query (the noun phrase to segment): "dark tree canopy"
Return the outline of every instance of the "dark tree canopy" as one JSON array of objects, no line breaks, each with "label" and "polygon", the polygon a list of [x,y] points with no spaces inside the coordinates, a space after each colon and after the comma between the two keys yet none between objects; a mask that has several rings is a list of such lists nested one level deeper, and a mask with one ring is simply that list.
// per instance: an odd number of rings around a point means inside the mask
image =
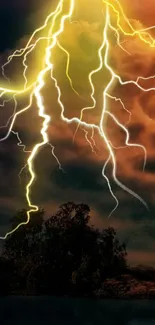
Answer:
[{"label": "dark tree canopy", "polygon": [[[106,278],[114,277],[125,272],[127,267],[126,262],[126,252],[125,245],[120,244],[116,236],[115,230],[111,228],[100,230],[96,229],[89,224],[90,216],[90,210],[87,204],[76,204],[71,201],[60,206],[55,215],[44,221],[44,211],[40,209],[39,211],[31,215],[31,219],[28,225],[20,227],[17,231],[7,238],[5,242],[3,257],[3,261],[10,263],[11,283],[8,290],[12,292],[20,292],[24,294],[41,294],[60,295],[93,296],[97,290],[99,290]],[[21,210],[12,220],[12,227],[16,226],[19,222],[26,220],[26,210]],[[1,273],[3,269],[1,266]]]}]

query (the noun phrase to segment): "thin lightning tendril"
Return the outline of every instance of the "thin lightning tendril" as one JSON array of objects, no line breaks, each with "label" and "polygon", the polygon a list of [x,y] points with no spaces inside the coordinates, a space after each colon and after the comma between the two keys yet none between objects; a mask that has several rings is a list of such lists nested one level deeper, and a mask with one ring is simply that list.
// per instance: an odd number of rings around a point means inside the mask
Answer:
[{"label": "thin lightning tendril", "polygon": [[70,59],[70,55],[68,51],[61,45],[59,41],[57,41],[57,44],[60,49],[66,54],[67,58],[66,71],[66,75],[69,81],[70,85],[72,89],[75,93],[76,94],[80,97],[79,93],[74,89],[72,80],[69,74]]},{"label": "thin lightning tendril", "polygon": [[17,146],[22,147],[23,148],[23,152],[27,153],[31,153],[31,151],[26,150],[26,147],[23,143],[20,138],[19,133],[12,130],[12,132],[11,130],[12,134],[14,134],[18,140],[19,142],[18,141]]},{"label": "thin lightning tendril", "polygon": [[56,161],[58,165],[60,170],[64,172],[64,171],[58,158],[55,154],[54,149],[55,151],[55,147],[50,143],[47,144],[51,147],[52,154]]},{"label": "thin lightning tendril", "polygon": [[96,151],[94,149],[95,145],[96,147],[95,141],[92,134],[91,139],[92,140],[89,140],[88,135],[88,131],[83,128],[80,128],[84,131],[85,135],[85,138],[88,143],[89,144],[92,151],[92,154],[93,152],[96,156],[97,155]]},{"label": "thin lightning tendril", "polygon": [[[77,124],[74,139],[79,127],[85,132],[85,137],[92,150],[96,155],[96,144],[94,138],[95,129],[104,141],[108,154],[108,158],[105,163],[102,170],[102,174],[107,183],[110,192],[116,204],[109,216],[115,211],[119,204],[119,202],[112,189],[109,178],[106,175],[106,168],[110,162],[112,166],[112,173],[113,179],[118,186],[136,198],[148,208],[146,203],[142,198],[119,181],[117,177],[117,169],[115,155],[113,149],[115,149],[105,132],[105,116],[107,115],[119,128],[123,130],[126,135],[125,145],[129,147],[138,147],[144,151],[144,160],[143,171],[146,163],[146,150],[141,144],[133,144],[129,142],[129,133],[126,127],[118,121],[114,114],[109,111],[108,106],[108,99],[118,102],[129,115],[129,119],[126,124],[130,122],[131,117],[131,113],[125,106],[121,98],[114,97],[110,94],[113,86],[116,81],[122,86],[131,84],[136,86],[142,91],[148,92],[154,90],[155,88],[144,88],[138,83],[142,80],[147,80],[155,78],[155,76],[143,77],[139,75],[136,81],[133,80],[123,81],[120,76],[116,74],[109,63],[110,49],[110,45],[107,32],[112,31],[115,33],[117,46],[129,55],[131,55],[122,45],[120,38],[120,32],[125,36],[136,36],[143,42],[151,47],[155,47],[155,41],[149,32],[154,26],[141,30],[135,30],[126,16],[118,0],[111,1],[109,0],[102,0],[105,7],[105,20],[103,30],[103,38],[97,54],[99,61],[98,67],[90,72],[88,78],[91,90],[90,97],[93,105],[85,107],[81,110],[79,118],[75,117],[70,119],[65,116],[65,108],[61,99],[62,95],[57,79],[53,75],[54,66],[52,62],[52,51],[57,46],[67,55],[66,70],[66,76],[74,93],[81,97],[73,86],[73,82],[69,74],[70,60],[70,54],[60,43],[59,36],[63,34],[66,20],[73,22],[71,21],[75,5],[75,0],[69,0],[68,13],[64,14],[63,9],[65,1],[60,0],[55,10],[48,15],[43,25],[34,31],[24,48],[17,50],[8,57],[7,61],[2,67],[2,73],[7,82],[9,82],[9,87],[0,85],[0,99],[4,96],[11,96],[8,100],[4,100],[0,107],[4,107],[5,104],[13,98],[15,103],[14,109],[13,113],[4,127],[9,127],[6,135],[0,139],[1,142],[7,139],[12,132],[19,141],[17,145],[23,148],[23,151],[29,154],[26,164],[22,169],[20,173],[27,167],[30,175],[30,179],[26,186],[26,197],[28,205],[27,220],[22,222],[0,239],[5,239],[23,225],[28,224],[31,213],[38,211],[38,206],[31,203],[30,193],[36,177],[34,169],[34,160],[40,149],[46,144],[50,146],[52,150],[52,154],[55,158],[60,169],[63,170],[60,162],[54,152],[55,147],[50,144],[47,132],[51,118],[46,112],[44,104],[44,100],[41,93],[46,84],[45,77],[50,71],[51,78],[54,82],[55,87],[57,91],[57,100],[61,110],[60,115],[62,120],[68,124],[73,123]],[[32,105],[33,100],[37,100],[38,114],[43,120],[40,132],[42,137],[42,141],[36,144],[31,151],[26,151],[26,147],[21,141],[19,133],[13,130],[15,122],[18,116],[22,114],[29,109]],[[104,68],[107,70],[110,76],[110,80],[104,88],[103,95],[103,105],[99,123],[86,123],[83,119],[84,110],[95,110],[97,103],[95,96],[95,86],[93,82],[93,76]],[[43,60],[43,67],[36,78],[30,85],[27,75],[27,71],[29,66],[27,61],[29,54],[33,52],[40,41],[47,41],[47,45],[45,48],[45,54]],[[5,69],[11,62],[15,58],[22,58],[23,68],[23,75],[24,83],[23,87],[17,88],[12,88],[9,79],[5,73]],[[25,107],[17,111],[17,97],[23,95],[29,94],[29,104]],[[111,19],[111,12],[115,15],[116,19],[115,26]],[[126,25],[127,29],[123,28],[121,23],[122,19]],[[92,134],[89,140],[88,136],[88,130],[91,129]],[[38,34],[45,31],[45,35],[38,37]]]}]

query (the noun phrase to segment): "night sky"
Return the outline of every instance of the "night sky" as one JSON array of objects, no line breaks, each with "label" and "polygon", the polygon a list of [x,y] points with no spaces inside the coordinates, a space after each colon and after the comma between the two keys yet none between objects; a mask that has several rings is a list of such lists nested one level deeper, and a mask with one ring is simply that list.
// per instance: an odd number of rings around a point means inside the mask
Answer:
[{"label": "night sky", "polygon": [[[47,84],[43,92],[47,114],[53,117],[48,130],[50,142],[55,148],[55,152],[61,164],[63,170],[60,169],[56,160],[51,153],[51,148],[47,146],[41,150],[35,160],[36,181],[33,186],[32,201],[45,209],[47,216],[55,212],[59,204],[69,201],[82,202],[87,203],[91,209],[91,222],[98,227],[113,226],[117,231],[119,238],[126,243],[130,264],[142,264],[155,265],[155,222],[154,218],[155,198],[155,92],[145,93],[130,85],[123,87],[116,84],[113,90],[113,96],[120,96],[127,109],[133,114],[127,127],[130,132],[130,141],[144,145],[147,150],[147,163],[144,173],[142,169],[143,163],[143,151],[139,148],[126,148],[115,150],[117,162],[117,176],[123,183],[141,196],[148,204],[150,210],[149,213],[141,203],[116,185],[111,176],[112,170],[110,164],[106,171],[110,180],[112,188],[119,201],[119,206],[109,220],[108,215],[114,207],[115,203],[109,192],[106,181],[102,176],[102,169],[107,156],[107,150],[100,137],[95,133],[96,148],[97,155],[93,154],[86,140],[84,131],[80,128],[73,143],[73,137],[76,128],[76,124],[68,125],[60,120],[60,109],[57,103],[57,94],[49,75],[46,77]],[[64,39],[60,37],[62,43],[71,54],[70,73],[75,87],[81,95],[82,99],[77,97],[71,90],[65,75],[66,58],[58,48],[54,53],[55,73],[61,87],[66,115],[70,118],[74,116],[79,116],[81,108],[91,105],[90,90],[88,75],[92,68],[95,69],[98,64],[97,51],[101,43],[102,31],[102,13],[100,0],[93,2],[88,6],[89,1],[78,0],[74,19],[78,20],[78,24],[66,24]],[[4,63],[11,52],[24,45],[33,31],[44,22],[46,15],[53,7],[54,3],[41,0],[0,0],[0,64]],[[0,143],[0,236],[4,235],[9,229],[9,218],[19,209],[27,207],[25,196],[25,185],[29,176],[25,169],[20,180],[18,176],[19,172],[26,162],[27,155],[17,145],[17,139],[13,133],[6,141]],[[136,79],[138,75],[146,76],[155,75],[155,51],[135,38],[128,37],[125,41],[125,48],[131,55],[124,53],[115,45],[111,60],[117,72],[125,79]],[[13,131],[20,132],[20,137],[28,151],[41,139],[39,133],[41,122],[37,114],[36,102],[33,102],[31,109],[17,120]],[[151,26],[154,22],[155,14],[154,0],[122,1],[127,15],[138,29]],[[107,75],[103,69],[95,79],[97,104],[95,111],[85,115],[86,121],[98,121],[102,105],[102,93]],[[125,134],[107,118],[106,123],[106,130],[114,146],[124,146]],[[29,62],[30,67],[29,78],[33,78],[37,74],[42,58],[43,45],[41,44],[36,50],[34,55]],[[12,84],[21,82],[21,65],[14,61],[6,71],[11,78]],[[110,110],[115,113],[122,123],[127,123],[129,116],[122,108],[118,102],[109,101]],[[12,101],[0,109],[0,126],[4,126],[12,111]],[[0,135],[4,136],[8,129],[3,127],[0,131]],[[24,97],[20,102],[19,106],[28,102],[28,98]],[[145,86],[154,87],[155,83],[153,79]],[[5,83],[1,75],[1,84]]]}]

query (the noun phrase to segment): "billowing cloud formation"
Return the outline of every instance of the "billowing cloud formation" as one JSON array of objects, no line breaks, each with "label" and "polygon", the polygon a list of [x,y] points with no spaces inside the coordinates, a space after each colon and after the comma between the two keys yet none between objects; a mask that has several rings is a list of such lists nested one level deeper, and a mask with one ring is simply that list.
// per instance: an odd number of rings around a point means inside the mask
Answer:
[{"label": "billowing cloud formation", "polygon": [[[155,173],[155,151],[154,147],[155,135],[154,92],[145,93],[133,86],[121,86],[117,83],[113,89],[112,95],[121,98],[127,109],[132,115],[129,122],[129,115],[122,107],[119,102],[110,99],[108,103],[110,111],[114,113],[118,120],[126,125],[130,133],[130,141],[144,145],[147,150],[147,162],[145,171],[142,170],[144,155],[142,148],[122,148],[115,150],[117,165],[117,174],[120,180],[144,198],[150,207],[150,213],[136,199],[124,192],[116,185],[111,176],[112,172],[111,166],[106,169],[114,192],[119,199],[119,207],[110,219],[107,218],[115,203],[109,192],[106,181],[102,176],[102,169],[107,156],[107,151],[104,143],[95,130],[94,138],[96,143],[95,155],[86,139],[86,132],[80,127],[73,142],[76,127],[75,123],[67,125],[60,120],[60,108],[57,102],[57,93],[54,87],[54,83],[47,76],[47,84],[43,93],[47,112],[52,118],[48,131],[50,142],[55,148],[55,152],[61,164],[63,170],[60,169],[58,163],[51,154],[51,148],[47,146],[41,151],[35,161],[36,181],[33,187],[32,198],[35,203],[44,207],[48,213],[52,213],[60,203],[70,200],[88,203],[92,210],[92,222],[100,227],[110,225],[116,228],[121,239],[125,241],[130,252],[130,260],[138,262],[138,251],[140,257],[139,261],[145,263],[155,263],[152,256],[148,257],[151,253],[155,243],[153,231],[155,224],[152,216],[154,207]],[[90,71],[98,66],[99,62],[97,53],[102,41],[102,30],[103,26],[102,19],[101,0],[91,6],[85,1],[79,1],[75,13],[75,19],[79,21],[71,24],[66,22],[64,37],[60,37],[60,43],[69,51],[71,59],[69,72],[75,88],[81,95],[80,99],[70,88],[69,82],[65,75],[66,63],[66,55],[58,47],[53,51],[54,73],[62,90],[62,98],[65,105],[65,115],[70,118],[74,116],[80,117],[80,112],[83,107],[92,105],[90,94],[91,90],[88,78]],[[13,133],[7,141],[0,144],[0,152],[1,160],[0,169],[1,181],[0,185],[2,214],[1,218],[2,232],[8,228],[9,213],[26,205],[24,194],[24,189],[28,175],[26,170],[24,170],[19,181],[18,173],[26,161],[27,154],[24,154],[20,148],[16,146],[17,140]],[[154,50],[143,44],[137,37],[124,39],[122,44],[127,52],[122,51],[117,45],[114,35],[110,34],[111,51],[111,63],[115,71],[120,74],[123,80],[136,79],[140,75],[145,77],[155,74],[154,55]],[[18,119],[15,126],[15,131],[20,131],[21,139],[26,145],[28,150],[32,150],[32,146],[40,139],[39,130],[41,122],[37,115],[37,109],[34,101],[30,110]],[[102,95],[105,85],[109,77],[107,72],[104,68],[93,79],[96,88],[95,95],[97,101],[96,108],[84,114],[84,119],[89,122],[98,123],[103,104]],[[134,3],[131,8],[126,0],[124,7],[137,28],[143,28],[145,23],[149,27],[149,18],[144,20],[144,16],[151,17],[154,8],[153,1],[147,1],[142,7],[142,1]],[[105,128],[110,140],[115,147],[124,147],[125,139],[125,133],[108,118],[105,123]],[[42,48],[37,48],[35,57],[30,57],[29,62],[32,71],[37,73]],[[20,69],[15,61],[10,69],[11,76],[20,75]],[[2,112],[3,122],[1,126],[6,124],[9,105],[7,104]],[[143,87],[154,86],[154,79],[142,82]],[[145,248],[145,253],[143,262],[141,256]],[[26,41],[27,37],[23,37],[20,44]],[[88,134],[88,138],[91,139],[91,129]],[[5,134],[6,128],[0,130]]]}]

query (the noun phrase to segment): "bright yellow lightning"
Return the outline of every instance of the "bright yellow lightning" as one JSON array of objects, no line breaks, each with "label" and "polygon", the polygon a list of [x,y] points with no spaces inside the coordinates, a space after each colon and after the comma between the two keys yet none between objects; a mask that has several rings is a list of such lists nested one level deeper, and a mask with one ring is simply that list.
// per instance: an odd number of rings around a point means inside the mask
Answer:
[{"label": "bright yellow lightning", "polygon": [[70,57],[70,55],[68,51],[61,45],[59,41],[57,41],[57,44],[60,49],[66,54],[67,58],[66,71],[66,75],[69,81],[71,87],[74,92],[79,96],[80,96],[78,92],[74,89],[73,85],[72,80],[69,74]]},{"label": "bright yellow lightning", "polygon": [[[84,107],[81,111],[80,118],[75,117],[68,119],[65,115],[65,108],[61,99],[61,90],[56,79],[53,75],[52,51],[57,46],[67,55],[66,71],[66,75],[73,91],[79,96],[78,92],[74,89],[72,80],[69,74],[70,56],[69,52],[61,45],[58,38],[63,33],[65,22],[68,18],[70,22],[72,17],[75,5],[75,0],[68,0],[68,13],[64,14],[64,8],[65,0],[60,0],[54,12],[50,13],[42,26],[34,31],[24,48],[16,51],[8,57],[7,61],[2,67],[2,73],[6,80],[11,82],[5,74],[5,67],[16,57],[23,57],[23,76],[24,82],[23,86],[18,89],[12,88],[9,84],[9,88],[0,86],[0,98],[6,95],[13,96],[8,100],[14,99],[15,103],[14,113],[9,119],[6,126],[10,125],[6,136],[0,139],[0,141],[4,141],[9,136],[11,132],[15,134],[18,140],[18,144],[26,152],[25,147],[21,142],[19,134],[13,130],[14,125],[16,118],[30,108],[34,99],[36,99],[38,110],[38,114],[43,120],[42,126],[40,132],[42,137],[42,141],[36,144],[31,151],[24,169],[27,165],[30,175],[30,179],[26,187],[26,196],[29,208],[27,212],[27,220],[21,223],[15,228],[0,239],[5,239],[22,225],[26,225],[30,219],[30,213],[38,210],[38,206],[31,203],[30,193],[35,177],[34,165],[34,160],[39,151],[45,144],[50,144],[53,155],[57,161],[60,169],[62,169],[61,165],[54,152],[54,148],[49,142],[47,131],[51,118],[46,112],[43,99],[41,92],[46,83],[45,80],[46,74],[50,72],[58,94],[58,103],[61,109],[61,117],[64,122],[69,123],[75,122],[77,125],[75,135],[80,125],[85,133],[85,138],[91,147],[92,152],[96,153],[94,147],[96,146],[94,138],[94,130],[96,130],[103,139],[108,151],[108,158],[103,166],[102,173],[107,182],[110,192],[116,203],[114,208],[110,215],[117,207],[119,203],[117,198],[113,192],[110,182],[105,172],[109,162],[112,162],[112,175],[117,185],[138,199],[147,207],[147,205],[142,198],[119,181],[117,177],[117,168],[113,146],[107,136],[105,130],[105,116],[107,115],[125,132],[126,136],[125,145],[131,147],[136,146],[144,151],[144,169],[146,162],[146,151],[144,147],[137,144],[133,144],[129,142],[129,133],[126,127],[120,123],[114,115],[108,110],[108,99],[119,101],[123,108],[129,115],[130,120],[131,114],[126,108],[121,99],[115,97],[110,94],[112,87],[116,81],[122,85],[129,84],[133,84],[143,91],[147,92],[155,89],[155,88],[144,88],[138,83],[142,79],[150,79],[155,77],[153,76],[146,78],[139,76],[136,81],[132,80],[128,81],[122,81],[121,77],[115,73],[109,63],[110,45],[108,35],[108,31],[113,31],[116,36],[118,46],[129,55],[131,54],[125,50],[120,41],[120,32],[127,36],[137,36],[146,44],[155,48],[155,41],[148,31],[155,27],[139,30],[135,30],[126,16],[118,0],[111,1],[109,0],[103,0],[105,11],[105,20],[103,30],[103,38],[97,54],[99,59],[98,67],[90,72],[88,78],[91,89],[90,97],[92,101],[92,106]],[[83,114],[85,110],[90,110],[95,109],[96,105],[95,92],[95,87],[93,83],[93,76],[104,68],[109,72],[110,80],[105,87],[103,94],[103,106],[99,124],[91,123],[86,123],[83,119]],[[27,60],[30,53],[33,52],[37,44],[43,40],[47,40],[47,45],[45,48],[45,54],[43,58],[43,67],[36,79],[30,85],[27,76],[28,65]],[[18,112],[16,111],[17,105],[16,97],[30,92],[29,104]],[[116,17],[116,27],[111,21],[111,10]],[[92,130],[91,141],[88,137],[88,129]],[[37,37],[40,32],[44,32],[46,35]],[[122,27],[122,21],[126,26],[127,30]],[[7,102],[4,99],[2,106]]]},{"label": "bright yellow lightning", "polygon": [[[28,167],[31,177],[29,183],[27,184],[26,191],[26,196],[28,204],[30,208],[27,212],[27,219],[26,221],[19,224],[11,231],[7,233],[4,237],[0,237],[1,239],[5,239],[12,233],[18,229],[21,225],[25,225],[29,222],[30,218],[30,213],[38,210],[38,207],[32,204],[30,198],[30,189],[35,177],[35,174],[33,168],[33,161],[40,147],[41,147],[45,144],[48,143],[48,136],[46,132],[48,127],[48,124],[50,120],[50,116],[46,115],[44,111],[44,106],[42,97],[40,92],[44,85],[45,84],[44,79],[46,73],[52,68],[53,68],[52,64],[50,62],[50,56],[52,48],[55,46],[57,38],[58,35],[63,31],[64,25],[65,20],[71,16],[73,9],[74,1],[72,0],[69,11],[70,12],[66,15],[62,16],[60,24],[60,27],[58,31],[54,33],[52,38],[53,40],[51,45],[47,47],[46,52],[45,61],[47,66],[41,71],[36,82],[36,84],[32,93],[31,94],[30,98],[30,102],[28,106],[17,113],[14,116],[9,129],[8,134],[10,133],[14,124],[17,115],[21,114],[31,106],[33,97],[34,96],[36,97],[37,103],[39,110],[39,116],[43,118],[44,120],[43,125],[41,131],[41,133],[43,140],[42,142],[37,144],[33,149],[28,159],[27,163]],[[63,1],[60,1],[53,15],[53,13],[52,12],[54,22],[62,10],[63,5]],[[20,53],[21,56],[24,52],[24,51]]]},{"label": "bright yellow lightning", "polygon": [[[114,12],[117,16],[117,26],[121,31],[124,35],[129,36],[138,36],[144,43],[148,44],[152,47],[154,47],[155,45],[155,41],[154,39],[147,31],[151,29],[155,28],[155,26],[150,26],[152,27],[141,30],[135,30],[131,24],[129,20],[126,16],[121,5],[120,4],[118,0],[108,1],[110,0],[103,0],[104,3],[110,7],[111,7]],[[127,26],[130,31],[128,33],[121,25],[121,18],[123,18],[126,23]],[[117,9],[116,10],[116,5],[119,8]]]}]

